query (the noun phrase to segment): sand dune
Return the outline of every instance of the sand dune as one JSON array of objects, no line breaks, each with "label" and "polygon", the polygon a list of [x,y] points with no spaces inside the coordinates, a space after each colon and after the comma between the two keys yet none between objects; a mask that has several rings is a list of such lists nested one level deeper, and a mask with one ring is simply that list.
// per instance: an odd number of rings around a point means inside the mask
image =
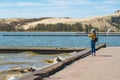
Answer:
[{"label": "sand dune", "polygon": [[[120,18],[120,12],[115,12],[115,13],[103,16],[98,16],[86,18],[67,18],[69,17],[65,18],[67,17],[59,18],[54,18],[50,17],[38,18],[27,19],[21,18],[12,18],[4,19],[0,19],[0,27],[2,30],[4,26],[6,31],[6,29],[12,27],[10,28],[14,27],[14,30],[27,30],[31,28],[31,27],[34,28],[37,26],[35,25],[42,24],[58,24],[56,23],[70,24],[81,23],[84,27],[87,23],[87,25],[90,25],[100,29],[105,29],[105,27],[110,28],[114,28],[114,29],[116,28],[114,24],[113,26],[114,22],[113,24],[112,19],[113,17],[117,18],[116,17]],[[118,25],[120,24],[115,24]]]},{"label": "sand dune", "polygon": [[69,24],[82,23],[83,25],[88,24],[89,26],[89,24],[98,28],[101,28],[102,26],[115,27],[109,23],[107,22],[110,21],[111,17],[115,17],[120,16],[120,13],[114,13],[114,14],[103,16],[99,16],[87,18],[56,18],[44,19],[39,21],[28,23],[24,25],[21,26],[22,28],[26,30],[27,28],[28,30],[31,25],[33,28],[38,24],[55,24],[60,23]]}]

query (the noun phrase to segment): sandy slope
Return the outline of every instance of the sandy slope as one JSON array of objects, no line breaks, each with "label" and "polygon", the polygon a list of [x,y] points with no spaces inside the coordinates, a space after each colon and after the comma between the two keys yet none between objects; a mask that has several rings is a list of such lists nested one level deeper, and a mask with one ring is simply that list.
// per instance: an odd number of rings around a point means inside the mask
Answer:
[{"label": "sandy slope", "polygon": [[120,16],[120,13],[114,13],[114,14],[103,16],[99,16],[87,18],[82,18],[84,19],[80,18],[54,18],[46,19],[34,22],[28,23],[24,25],[21,26],[22,28],[26,30],[27,29],[31,26],[34,27],[38,24],[43,24],[41,23],[46,24],[55,24],[59,23],[74,24],[79,22],[83,24],[83,25],[87,24],[91,24],[91,25],[99,28],[103,26],[113,27],[112,26],[112,25],[108,23],[108,19],[109,21],[111,17]]},{"label": "sandy slope", "polygon": [[17,30],[18,29],[22,30],[20,29],[26,30],[32,27],[33,28],[37,26],[35,25],[42,24],[58,24],[56,23],[70,24],[81,23],[83,26],[87,24],[87,25],[91,25],[100,29],[105,29],[105,27],[110,28],[114,28],[116,27],[111,24],[114,24],[109,22],[111,22],[111,18],[114,17],[120,17],[120,12],[119,12],[112,14],[103,16],[99,16],[87,18],[42,18],[44,19],[40,18],[36,18],[36,19],[34,18],[30,19],[18,18],[14,18],[2,19],[1,17],[0,21],[0,25],[2,25],[6,27],[7,24],[8,28],[10,24],[11,25]]}]

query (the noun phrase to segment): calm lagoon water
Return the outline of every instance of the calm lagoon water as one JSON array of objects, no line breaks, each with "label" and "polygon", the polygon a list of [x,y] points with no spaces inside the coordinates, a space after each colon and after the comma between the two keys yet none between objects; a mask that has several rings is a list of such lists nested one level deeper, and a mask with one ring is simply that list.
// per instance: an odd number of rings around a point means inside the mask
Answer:
[{"label": "calm lagoon water", "polygon": [[56,47],[89,47],[89,38],[85,36],[1,36],[7,34],[11,35],[9,34],[18,35],[16,34],[25,35],[37,35],[35,34],[40,35],[38,34],[43,35],[55,35],[62,34],[60,35],[67,34],[76,34],[74,33],[66,33],[68,32],[64,33],[62,33],[58,32],[60,33],[52,32],[54,33],[44,32],[39,33],[41,32],[17,32],[15,33],[11,32],[7,33],[9,32],[3,32],[5,33],[1,33],[0,42],[1,40],[0,46],[41,46]]},{"label": "calm lagoon water", "polygon": [[[89,40],[88,36],[77,36],[79,35],[74,32],[0,32],[0,46],[42,46],[57,47],[90,47],[90,38]],[[115,35],[111,36],[98,36],[99,38],[99,44],[102,43],[107,43],[107,46],[120,46],[120,36],[116,36]],[[49,35],[47,36],[2,36],[4,35]],[[58,36],[60,35],[76,35],[74,36]],[[48,36],[50,35],[59,35],[57,36]]]},{"label": "calm lagoon water", "polygon": [[[90,40],[88,36],[81,36],[77,34],[74,32],[0,32],[0,46],[36,46],[53,47],[77,47],[81,48],[90,47]],[[44,60],[49,59],[53,59],[58,56],[60,56],[65,57],[69,55],[69,53],[57,54],[53,54],[45,55],[32,52],[24,52],[20,53],[12,53],[8,54],[4,53],[0,53],[0,71],[10,70],[11,69],[15,67],[31,67],[33,66],[42,67],[46,65],[48,65],[48,63],[44,62]],[[99,43],[98,41],[97,45],[102,43],[106,43],[108,47],[109,46],[120,46],[120,36],[116,36],[114,35],[112,36],[98,36],[99,38]],[[25,36],[3,36],[5,35],[27,35]],[[38,35],[36,36],[26,36],[28,35]],[[39,35],[46,35],[44,36],[37,36]],[[73,36],[66,36],[68,35],[75,35]],[[52,35],[54,36],[49,36]],[[64,36],[59,36],[62,35]]]}]

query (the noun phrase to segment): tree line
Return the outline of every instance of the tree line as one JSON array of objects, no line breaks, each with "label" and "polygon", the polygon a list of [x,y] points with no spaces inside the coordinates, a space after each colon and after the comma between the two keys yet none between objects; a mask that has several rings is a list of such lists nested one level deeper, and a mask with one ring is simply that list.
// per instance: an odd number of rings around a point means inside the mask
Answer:
[{"label": "tree line", "polygon": [[111,17],[111,19],[110,23],[114,26],[119,30],[120,30],[120,16],[115,16],[117,17]]},{"label": "tree line", "polygon": [[8,24],[1,24],[0,27],[0,31],[15,31],[15,29],[12,25]]},{"label": "tree line", "polygon": [[[57,31],[61,31],[74,32],[87,32],[91,29],[96,27],[90,26],[92,25],[87,25],[87,23],[84,27],[81,23],[72,24],[68,24],[58,23],[56,24],[39,24],[35,26],[36,27],[30,26],[31,27],[27,30],[30,31],[53,31],[51,32]],[[98,30],[97,27],[96,29]]]}]

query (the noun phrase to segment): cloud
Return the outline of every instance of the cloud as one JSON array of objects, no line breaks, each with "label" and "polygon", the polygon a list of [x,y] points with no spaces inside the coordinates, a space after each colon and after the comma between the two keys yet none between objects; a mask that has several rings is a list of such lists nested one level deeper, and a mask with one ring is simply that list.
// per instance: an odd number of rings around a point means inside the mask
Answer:
[{"label": "cloud", "polygon": [[82,17],[94,15],[98,15],[108,13],[114,11],[114,9],[119,8],[119,5],[120,1],[116,0],[100,0],[102,1],[94,0],[34,0],[36,1],[30,0],[21,0],[21,1],[19,0],[14,2],[13,0],[11,2],[11,0],[9,1],[7,0],[7,2],[1,2],[0,0],[0,15],[4,17],[10,17],[8,16],[15,17],[28,17],[49,16],[60,17],[63,16],[71,16],[69,17],[74,16],[72,17],[76,16],[81,17],[82,15]]},{"label": "cloud", "polygon": [[21,6],[25,7],[29,6],[27,7],[31,6],[34,7],[38,6],[47,7],[64,7],[75,6],[88,5],[88,6],[94,4],[98,3],[107,4],[119,4],[120,2],[119,0],[105,0],[99,1],[85,0],[47,0],[43,1],[39,1],[33,2],[34,1],[29,1],[23,2],[25,1],[11,2],[0,2],[0,7],[5,7],[14,6],[23,7]]},{"label": "cloud", "polygon": [[35,2],[19,2],[15,4],[17,5],[15,6],[38,6],[42,4]]},{"label": "cloud", "polygon": [[92,3],[88,0],[48,0],[49,3],[53,5],[54,5],[57,4],[55,5],[67,6],[80,5],[90,4]]},{"label": "cloud", "polygon": [[42,5],[40,6],[45,5],[37,2],[2,2],[1,4],[0,2],[0,6],[3,7],[16,6],[24,6],[22,7],[27,6],[38,6]]},{"label": "cloud", "polygon": [[88,0],[46,0],[45,2],[39,1],[33,2],[29,1],[23,2],[24,1],[12,2],[1,2],[0,5],[2,7],[17,6],[20,7],[24,6],[22,7],[26,7],[29,6],[27,7],[31,6],[35,7],[34,6],[36,7],[37,6],[50,7],[60,7],[58,6],[63,7],[68,6],[81,5],[85,5],[92,4],[92,2]]},{"label": "cloud", "polygon": [[102,3],[109,4],[119,4],[120,2],[119,0],[105,0],[103,1],[102,2]]}]

